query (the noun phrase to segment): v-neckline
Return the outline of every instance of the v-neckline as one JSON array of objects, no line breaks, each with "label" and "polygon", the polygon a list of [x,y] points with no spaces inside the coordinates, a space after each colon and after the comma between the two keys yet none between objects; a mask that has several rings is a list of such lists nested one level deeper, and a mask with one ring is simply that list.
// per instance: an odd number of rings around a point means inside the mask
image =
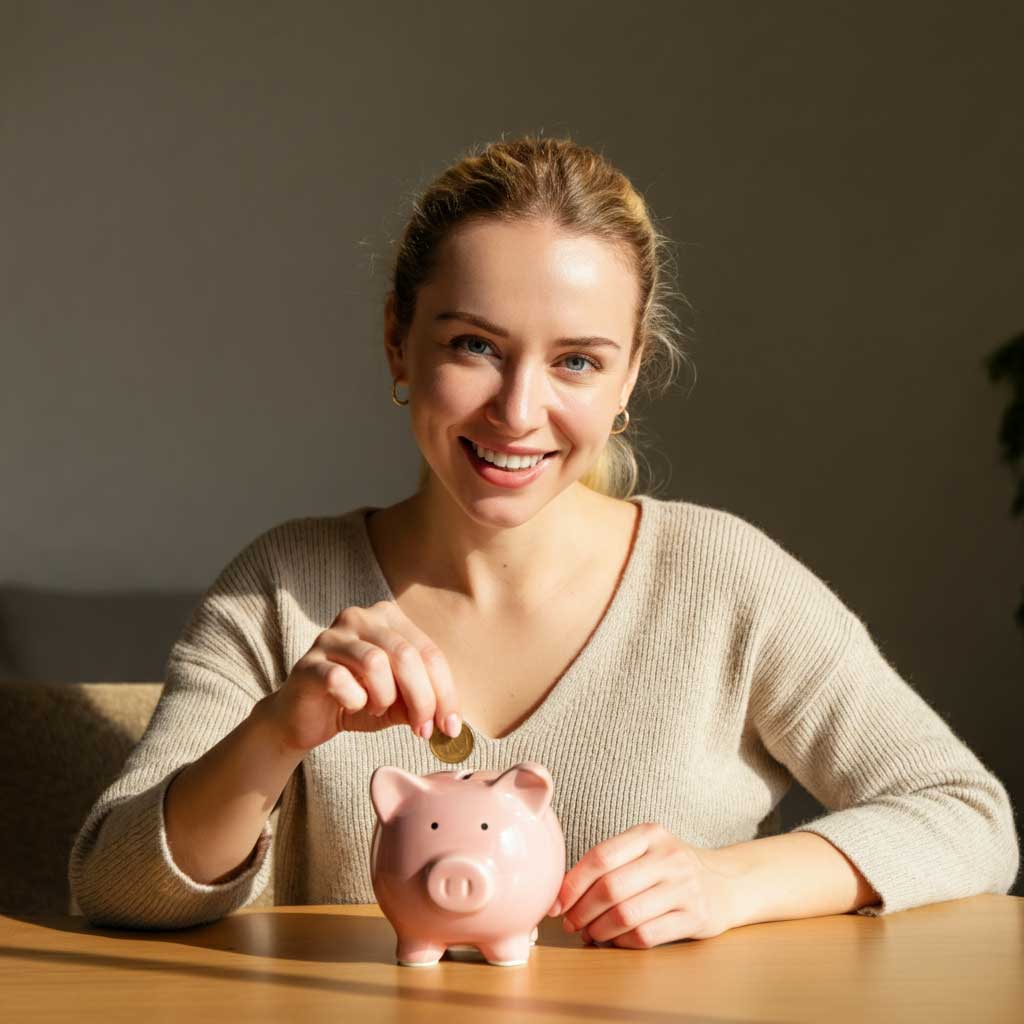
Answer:
[{"label": "v-neckline", "polygon": [[[574,692],[591,676],[588,670],[603,649],[609,635],[625,626],[623,618],[630,593],[636,586],[639,563],[645,558],[647,541],[652,527],[653,498],[645,494],[638,494],[625,499],[639,506],[639,516],[635,526],[627,559],[605,611],[580,650],[557,679],[542,702],[518,725],[502,737],[489,737],[473,723],[468,722],[476,740],[491,748],[543,730],[571,712],[577,698]],[[367,526],[367,515],[380,509],[373,506],[360,506],[353,511],[357,535],[379,595],[375,600],[383,599],[398,604],[374,551]]]}]

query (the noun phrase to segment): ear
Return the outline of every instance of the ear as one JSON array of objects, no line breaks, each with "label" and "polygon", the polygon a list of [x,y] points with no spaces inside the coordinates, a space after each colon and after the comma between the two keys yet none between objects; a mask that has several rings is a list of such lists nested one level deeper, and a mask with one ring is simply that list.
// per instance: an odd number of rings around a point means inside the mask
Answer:
[{"label": "ear", "polygon": [[376,814],[382,825],[388,824],[395,815],[402,804],[407,800],[428,792],[428,784],[420,777],[393,766],[380,766],[373,772],[370,782],[370,795]]},{"label": "ear", "polygon": [[385,304],[384,317],[384,337],[385,349],[393,379],[407,381],[408,377],[405,362],[405,348],[401,329],[397,319],[394,292],[388,294]]},{"label": "ear", "polygon": [[620,395],[619,405],[623,408],[627,406],[638,377],[642,360],[642,356],[639,350],[631,364]]},{"label": "ear", "polygon": [[498,791],[507,791],[523,802],[536,817],[540,817],[550,803],[553,793],[553,781],[551,775],[543,765],[536,762],[522,762],[509,769],[488,784]]}]

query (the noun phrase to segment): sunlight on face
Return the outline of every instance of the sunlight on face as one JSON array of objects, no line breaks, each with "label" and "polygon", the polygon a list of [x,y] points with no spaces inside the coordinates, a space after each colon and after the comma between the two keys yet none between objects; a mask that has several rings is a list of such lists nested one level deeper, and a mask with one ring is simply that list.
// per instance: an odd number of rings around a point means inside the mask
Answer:
[{"label": "sunlight on face", "polygon": [[[629,359],[637,312],[638,282],[622,251],[595,236],[573,237],[547,221],[504,223],[485,219],[460,226],[439,246],[433,275],[418,291],[414,319],[408,336],[403,371],[409,387],[412,428],[426,461],[457,502],[486,516],[526,518],[589,470],[606,442],[616,414],[628,401],[639,365]],[[517,489],[501,489],[478,476],[458,439],[461,435],[480,442],[560,452],[534,482]]]}]

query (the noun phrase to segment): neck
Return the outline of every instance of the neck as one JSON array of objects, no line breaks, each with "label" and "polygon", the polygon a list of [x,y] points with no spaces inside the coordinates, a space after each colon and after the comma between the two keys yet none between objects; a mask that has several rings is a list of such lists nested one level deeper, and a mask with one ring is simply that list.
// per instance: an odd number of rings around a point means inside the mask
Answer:
[{"label": "neck", "polygon": [[576,483],[525,521],[506,523],[487,521],[485,512],[475,517],[455,502],[449,493],[434,482],[432,474],[422,490],[403,502],[382,511],[385,517],[382,527],[391,539],[405,580],[412,586],[423,586],[462,607],[469,606],[483,616],[524,613],[549,604],[551,598],[601,552],[597,542],[607,521],[608,499]]}]

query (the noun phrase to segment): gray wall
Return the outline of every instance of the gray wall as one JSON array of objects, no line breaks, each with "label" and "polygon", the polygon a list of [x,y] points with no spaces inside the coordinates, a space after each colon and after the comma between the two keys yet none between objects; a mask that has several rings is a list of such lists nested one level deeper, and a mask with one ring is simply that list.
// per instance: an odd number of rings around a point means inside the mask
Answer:
[{"label": "gray wall", "polygon": [[[891,662],[1023,801],[1024,777],[1019,752],[1024,642],[1011,617],[1024,579],[1024,533],[1009,514],[1014,479],[998,458],[997,429],[1010,395],[987,382],[982,357],[1024,325],[1021,297],[1023,155],[1019,67],[1024,8],[1009,4],[753,3],[426,5],[88,3],[8,3],[0,9],[0,487],[0,667],[7,678],[155,679],[194,599],[239,548],[278,520],[400,500],[413,488],[419,458],[404,413],[391,404],[380,329],[391,241],[402,229],[411,194],[471,144],[530,130],[570,135],[602,150],[632,177],[679,246],[680,284],[694,306],[687,323],[698,382],[634,413],[653,439],[662,495],[726,508],[756,523],[817,572],[864,619]],[[797,789],[784,805],[791,825],[811,799]]]}]

